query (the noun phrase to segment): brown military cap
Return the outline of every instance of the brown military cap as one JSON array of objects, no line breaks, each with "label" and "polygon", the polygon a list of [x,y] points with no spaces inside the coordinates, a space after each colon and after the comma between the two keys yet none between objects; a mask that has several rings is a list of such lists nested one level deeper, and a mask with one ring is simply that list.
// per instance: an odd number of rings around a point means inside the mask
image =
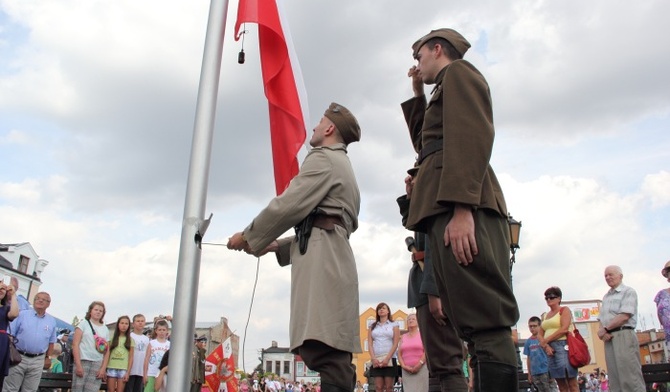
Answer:
[{"label": "brown military cap", "polygon": [[449,28],[440,28],[432,31],[420,39],[412,45],[414,58],[416,56],[420,48],[429,40],[433,38],[443,38],[453,45],[456,50],[463,56],[471,46],[471,45],[461,34],[454,30]]},{"label": "brown military cap", "polygon": [[361,134],[361,129],[356,119],[348,109],[341,105],[333,102],[325,112],[324,116],[331,120],[335,125],[342,137],[345,144],[349,144],[360,140]]}]

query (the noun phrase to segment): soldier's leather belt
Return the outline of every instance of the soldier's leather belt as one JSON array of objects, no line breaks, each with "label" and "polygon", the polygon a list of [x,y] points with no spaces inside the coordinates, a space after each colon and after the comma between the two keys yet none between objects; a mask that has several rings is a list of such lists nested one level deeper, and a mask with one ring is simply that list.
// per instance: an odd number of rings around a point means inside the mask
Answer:
[{"label": "soldier's leather belt", "polygon": [[418,156],[417,163],[420,165],[423,160],[434,153],[443,149],[443,139],[439,139],[431,142],[422,147],[420,151]]},{"label": "soldier's leather belt", "polygon": [[425,257],[425,252],[423,251],[417,251],[413,253],[412,253],[411,257],[413,262],[424,261]]},{"label": "soldier's leather belt", "polygon": [[316,215],[311,226],[316,227],[326,230],[330,230],[329,231],[334,229],[335,225],[339,225],[340,226],[345,227],[343,222],[341,218],[337,216],[323,215]]}]

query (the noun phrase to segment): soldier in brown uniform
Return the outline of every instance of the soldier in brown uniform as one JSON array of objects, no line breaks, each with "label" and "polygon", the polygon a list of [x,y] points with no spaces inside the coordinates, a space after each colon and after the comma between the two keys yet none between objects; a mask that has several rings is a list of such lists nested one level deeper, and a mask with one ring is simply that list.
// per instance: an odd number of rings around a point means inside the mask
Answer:
[{"label": "soldier in brown uniform", "polygon": [[[360,128],[356,119],[344,106],[332,103],[315,129],[309,144],[313,147],[304,161],[299,173],[290,183],[284,193],[274,199],[243,231],[232,236],[228,243],[228,248],[259,255],[269,251],[275,252],[280,266],[291,265],[290,349],[301,356],[309,368],[320,373],[322,392],[350,392],[355,388],[355,368],[352,364],[352,352],[361,352],[358,320],[359,314],[358,277],[354,256],[348,240],[351,233],[357,229],[360,206],[360,194],[352,167],[347,154],[347,144],[360,140]],[[300,235],[275,240],[293,226],[298,226]]]},{"label": "soldier in brown uniform", "polygon": [[[518,307],[510,285],[509,250],[509,235],[506,206],[501,188],[489,163],[494,137],[491,97],[487,81],[474,66],[461,58],[470,46],[464,37],[452,29],[432,30],[413,45],[414,56],[419,64],[409,70],[415,97],[401,104],[414,146],[419,155],[419,168],[409,209],[407,228],[427,233],[434,262],[433,266],[444,313],[453,324],[460,337],[468,343],[475,380],[475,391],[517,391],[517,364],[515,348],[511,338],[511,328],[519,318]],[[427,100],[424,94],[424,84],[435,84],[431,97]]]}]

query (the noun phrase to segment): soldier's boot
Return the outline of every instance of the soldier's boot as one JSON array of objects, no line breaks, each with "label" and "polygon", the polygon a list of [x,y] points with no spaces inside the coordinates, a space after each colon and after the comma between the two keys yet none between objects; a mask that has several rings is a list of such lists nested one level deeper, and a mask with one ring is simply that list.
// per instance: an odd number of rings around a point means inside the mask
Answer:
[{"label": "soldier's boot", "polygon": [[517,367],[505,364],[492,362],[479,362],[474,370],[474,392],[518,392],[518,374]]}]

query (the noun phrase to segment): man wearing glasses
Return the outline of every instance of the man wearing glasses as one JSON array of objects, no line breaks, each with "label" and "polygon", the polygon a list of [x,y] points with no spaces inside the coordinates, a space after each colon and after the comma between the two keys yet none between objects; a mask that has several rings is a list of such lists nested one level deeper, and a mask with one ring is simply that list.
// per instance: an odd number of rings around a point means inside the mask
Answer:
[{"label": "man wearing glasses", "polygon": [[16,347],[21,355],[22,359],[18,365],[10,368],[8,376],[4,379],[3,391],[12,392],[32,392],[38,390],[43,368],[48,368],[51,362],[49,357],[57,340],[56,335],[57,330],[56,319],[45,311],[50,305],[51,299],[49,294],[45,292],[38,292],[35,297],[33,303],[33,309],[22,310],[19,315],[10,325],[12,335],[16,337]]},{"label": "man wearing glasses", "polygon": [[529,319],[528,326],[532,336],[526,340],[523,352],[527,359],[528,379],[530,383],[534,385],[538,392],[553,392],[557,390],[556,382],[549,376],[547,355],[540,345],[538,337],[539,329],[541,321],[539,317],[534,316]]}]

